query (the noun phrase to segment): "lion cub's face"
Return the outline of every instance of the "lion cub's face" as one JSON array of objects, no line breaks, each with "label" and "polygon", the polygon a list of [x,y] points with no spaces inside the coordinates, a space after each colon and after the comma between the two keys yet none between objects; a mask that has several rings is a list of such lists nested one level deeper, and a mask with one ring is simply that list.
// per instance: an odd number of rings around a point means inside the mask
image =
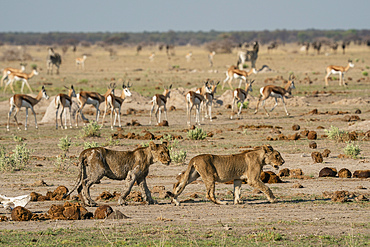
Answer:
[{"label": "lion cub's face", "polygon": [[165,165],[169,165],[171,161],[171,160],[168,148],[167,147],[167,142],[163,142],[162,144],[155,144],[154,142],[150,142],[149,145],[155,162],[159,161],[160,162]]},{"label": "lion cub's face", "polygon": [[282,166],[285,162],[280,153],[272,148],[271,146],[267,145],[266,144],[263,148],[265,151],[265,163],[270,165],[274,167],[274,168],[278,170],[280,166]]}]

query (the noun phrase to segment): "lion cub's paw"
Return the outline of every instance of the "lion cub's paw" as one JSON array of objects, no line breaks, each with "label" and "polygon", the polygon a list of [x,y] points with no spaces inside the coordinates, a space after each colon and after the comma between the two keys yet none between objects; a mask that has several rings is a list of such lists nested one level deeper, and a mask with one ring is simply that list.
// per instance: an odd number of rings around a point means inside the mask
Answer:
[{"label": "lion cub's paw", "polygon": [[272,203],[277,203],[278,200],[275,198],[269,200],[271,204]]}]

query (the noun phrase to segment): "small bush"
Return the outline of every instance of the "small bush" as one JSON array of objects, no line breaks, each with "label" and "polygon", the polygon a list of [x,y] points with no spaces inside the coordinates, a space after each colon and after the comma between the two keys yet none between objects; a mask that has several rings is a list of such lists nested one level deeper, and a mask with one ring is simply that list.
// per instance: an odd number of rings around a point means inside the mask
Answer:
[{"label": "small bush", "polygon": [[149,146],[149,142],[145,143],[141,143],[141,147],[148,147]]},{"label": "small bush", "polygon": [[187,156],[187,152],[182,150],[178,151],[175,150],[178,146],[179,141],[176,139],[172,141],[172,136],[170,135],[165,135],[163,138],[169,142],[168,148],[170,152],[170,157],[172,161],[173,162],[177,163],[181,163],[185,162]]},{"label": "small bush", "polygon": [[90,123],[84,127],[83,128],[81,134],[82,137],[100,137],[101,135],[101,127],[98,123],[94,122],[92,122]]},{"label": "small bush", "polygon": [[177,163],[181,163],[185,162],[187,156],[187,152],[185,151],[181,151],[183,150],[177,151],[171,150],[170,153],[171,161]]},{"label": "small bush", "polygon": [[67,171],[69,167],[71,164],[71,160],[68,158],[60,156],[59,155],[56,159],[55,163],[54,161],[55,171]]},{"label": "small bush", "polygon": [[100,146],[97,142],[91,141],[93,142],[84,142],[84,149],[95,148],[96,147],[100,147]]},{"label": "small bush", "polygon": [[14,141],[20,143],[24,141],[24,138],[14,135],[13,138]]},{"label": "small bush", "polygon": [[344,151],[345,155],[349,156],[355,159],[360,154],[361,150],[359,146],[357,145],[352,144],[354,143],[348,143],[346,147],[345,146]]},{"label": "small bush", "polygon": [[243,69],[246,69],[250,67],[246,64],[243,64]]},{"label": "small bush", "polygon": [[200,128],[196,128],[193,130],[189,130],[188,135],[189,139],[194,140],[202,140],[206,138],[207,137],[207,133]]},{"label": "small bush", "polygon": [[[247,101],[243,102],[242,110],[243,109],[247,109],[249,104],[249,103],[250,102]],[[237,107],[239,108],[241,104],[242,103],[238,102]]]},{"label": "small bush", "polygon": [[0,170],[3,171],[10,171],[23,170],[29,163],[30,157],[30,153],[34,151],[31,150],[26,148],[26,143],[22,143],[24,144],[18,145],[16,146],[11,155],[6,155],[6,150],[4,146],[0,146]]},{"label": "small bush", "polygon": [[69,151],[70,146],[72,145],[71,139],[66,136],[64,139],[63,137],[59,139],[58,147],[64,152],[64,154],[68,153]]},{"label": "small bush", "polygon": [[367,71],[363,71],[362,74],[364,76],[368,76],[368,72]]},{"label": "small bush", "polygon": [[108,147],[118,146],[120,143],[118,139],[113,139],[111,135],[110,137],[106,138],[106,142],[101,146],[110,146]]},{"label": "small bush", "polygon": [[340,128],[332,126],[331,126],[329,130],[325,130],[325,131],[327,134],[329,139],[333,140],[337,142],[343,142],[346,138],[348,135],[348,133],[344,131],[338,129]]}]

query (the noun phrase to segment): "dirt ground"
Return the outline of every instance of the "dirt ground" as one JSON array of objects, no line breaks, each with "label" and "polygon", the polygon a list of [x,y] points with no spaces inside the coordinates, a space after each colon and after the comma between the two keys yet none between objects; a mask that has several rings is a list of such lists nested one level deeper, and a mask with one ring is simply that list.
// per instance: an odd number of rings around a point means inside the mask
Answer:
[{"label": "dirt ground", "polygon": [[[133,132],[142,135],[146,129],[156,135],[173,134],[184,136],[176,148],[187,152],[186,163],[167,166],[160,164],[152,165],[147,180],[150,190],[155,186],[164,185],[166,190],[171,191],[177,174],[186,169],[188,161],[196,155],[204,153],[221,154],[237,153],[248,148],[268,143],[281,153],[286,162],[282,168],[296,169],[301,168],[305,176],[301,178],[281,178],[285,183],[269,184],[279,203],[269,204],[265,197],[247,185],[242,185],[242,197],[245,203],[241,205],[232,205],[233,184],[216,184],[217,197],[229,201],[228,205],[215,205],[205,199],[205,187],[201,180],[187,186],[179,200],[189,199],[176,208],[168,198],[160,199],[155,192],[152,196],[159,202],[154,206],[129,201],[127,206],[118,206],[116,201],[98,201],[99,205],[108,204],[115,210],[119,210],[131,218],[120,220],[101,220],[18,222],[10,221],[0,223],[0,229],[33,231],[51,228],[86,228],[100,226],[108,227],[127,224],[136,226],[161,224],[182,225],[203,225],[207,228],[230,226],[248,232],[253,231],[257,225],[264,226],[268,225],[287,235],[318,235],[369,234],[370,206],[369,201],[333,202],[323,196],[323,192],[347,191],[370,198],[370,180],[357,178],[318,178],[319,171],[325,167],[346,168],[352,171],[370,169],[370,141],[360,138],[355,142],[362,150],[359,159],[340,158],[346,143],[337,143],[325,137],[325,129],[335,126],[345,131],[365,132],[370,130],[370,78],[361,74],[369,68],[370,55],[368,48],[352,46],[345,54],[331,54],[329,50],[320,55],[298,53],[299,47],[291,46],[274,51],[270,54],[262,47],[257,67],[267,64],[273,71],[250,76],[255,80],[253,93],[249,97],[249,109],[243,109],[241,120],[230,119],[231,110],[226,107],[231,101],[231,92],[227,86],[223,91],[219,86],[213,110],[214,121],[204,120],[200,127],[214,135],[199,142],[187,139],[186,110],[181,95],[188,90],[200,86],[205,79],[224,80],[227,67],[236,61],[236,54],[215,54],[215,69],[208,68],[205,49],[193,47],[181,47],[176,50],[176,55],[169,61],[163,53],[158,55],[157,65],[147,59],[150,49],[136,56],[133,48],[118,48],[118,57],[109,57],[103,50],[85,49],[79,53],[91,54],[86,61],[86,71],[78,71],[74,68],[72,52],[67,53],[60,75],[46,75],[45,67],[38,78],[32,79],[31,86],[35,89],[46,83],[49,96],[55,96],[58,92],[64,92],[61,87],[73,83],[79,89],[83,87],[103,92],[110,81],[122,82],[128,79],[135,85],[130,90],[136,93],[123,106],[122,120],[124,133]],[[33,115],[29,116],[29,130],[16,130],[13,117],[10,132],[5,131],[8,109],[6,98],[12,96],[8,90],[0,103],[0,144],[12,150],[17,143],[13,140],[14,136],[24,137],[28,147],[34,150],[30,164],[25,170],[1,173],[0,194],[16,196],[34,192],[45,194],[63,185],[71,189],[77,177],[77,167],[72,164],[62,171],[56,169],[54,162],[61,152],[57,145],[61,137],[70,136],[74,144],[68,154],[74,162],[83,148],[83,143],[93,141],[104,144],[115,131],[110,130],[108,116],[100,138],[78,138],[82,127],[64,130],[55,130],[55,113],[50,107],[53,97],[48,100],[42,100],[35,108],[40,129],[35,130]],[[293,98],[286,99],[287,108],[291,115],[286,117],[281,101],[268,118],[261,107],[259,114],[253,115],[258,97],[259,88],[265,85],[264,80],[280,75],[287,79],[289,71],[297,76]],[[168,111],[169,128],[149,125],[150,94],[162,92],[162,87],[172,83],[174,89],[167,107],[175,106],[176,110]],[[357,60],[346,76],[349,87],[339,87],[337,81],[331,81],[329,88],[323,88],[325,64],[345,65],[349,56]],[[311,141],[301,134],[301,139],[268,141],[268,137],[278,137],[279,132],[287,136],[304,130],[317,131],[317,149],[308,148]],[[101,183],[91,188],[92,198],[96,198],[104,191],[120,191],[125,182],[103,179]],[[35,213],[46,213],[52,204],[63,204],[63,201],[29,202],[26,208]],[[118,145],[110,148],[118,150],[132,150],[138,145],[148,141],[120,139]],[[329,148],[332,154],[321,163],[314,163],[311,157],[313,151],[322,152]],[[38,58],[37,62],[42,69],[44,63],[42,59],[46,49],[33,47],[28,50]],[[191,49],[194,57],[192,62],[186,62],[185,53]],[[18,120],[24,124],[26,110],[22,109]],[[44,180],[48,186],[34,187],[34,182]],[[133,120],[139,122],[142,126],[125,126]],[[0,208],[0,215],[11,216],[4,208]],[[360,120],[348,122],[349,116],[358,116]],[[268,100],[266,109],[272,108],[274,101]],[[291,128],[294,124],[301,126],[297,132]],[[272,126],[272,128],[251,128],[250,126]],[[137,113],[126,113],[129,108],[135,109]],[[314,109],[318,109],[318,114],[309,113]],[[90,120],[96,117],[85,113]],[[309,75],[311,83],[303,79]],[[87,77],[88,83],[80,82]],[[282,82],[278,81],[274,84],[280,86]],[[274,171],[271,166],[264,169]],[[86,111],[94,112],[87,106]],[[100,106],[102,114],[105,106]],[[136,185],[132,190],[140,190]],[[91,213],[96,208],[88,208]],[[358,108],[362,113],[356,114]],[[175,65],[181,69],[173,69]]]}]

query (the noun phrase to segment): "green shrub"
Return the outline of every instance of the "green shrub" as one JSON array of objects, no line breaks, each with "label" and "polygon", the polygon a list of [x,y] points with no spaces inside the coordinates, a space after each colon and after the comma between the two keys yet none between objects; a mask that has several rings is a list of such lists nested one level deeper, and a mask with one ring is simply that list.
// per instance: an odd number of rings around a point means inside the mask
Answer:
[{"label": "green shrub", "polygon": [[249,68],[249,65],[245,64],[243,64],[243,69],[245,69]]},{"label": "green shrub", "polygon": [[113,139],[111,135],[110,137],[106,138],[106,142],[101,146],[110,146],[108,147],[118,146],[120,143],[118,139]]},{"label": "green shrub", "polygon": [[81,134],[82,137],[100,137],[101,135],[101,127],[98,123],[94,122],[92,122],[90,123],[84,127],[83,128]]},{"label": "green shrub", "polygon": [[54,161],[55,171],[67,171],[69,167],[71,164],[71,160],[68,158],[62,156],[58,156],[56,159],[55,163]]},{"label": "green shrub", "polygon": [[147,143],[141,143],[141,147],[148,147],[149,146],[149,142],[145,142]]},{"label": "green shrub", "polygon": [[200,128],[196,127],[194,130],[190,130],[188,131],[188,135],[189,139],[194,140],[202,140],[206,138],[207,137],[207,133]]},{"label": "green shrub", "polygon": [[26,148],[26,143],[22,143],[24,144],[18,145],[16,146],[14,150],[12,150],[12,154],[8,155],[6,154],[6,150],[4,146],[0,146],[0,170],[3,171],[10,171],[23,170],[29,163],[30,157],[30,153],[34,151]]},{"label": "green shrub", "polygon": [[185,151],[181,151],[183,150],[177,151],[171,150],[170,153],[171,161],[177,163],[184,163],[186,159],[187,155],[187,152]]},{"label": "green shrub", "polygon": [[368,76],[368,72],[367,71],[363,71],[362,74],[364,76]]},{"label": "green shrub", "polygon": [[353,158],[358,158],[356,157],[360,154],[361,150],[359,146],[357,145],[352,144],[354,143],[348,143],[346,147],[345,146],[344,151],[345,155],[349,156]]},{"label": "green shrub", "polygon": [[84,149],[94,148],[95,147],[99,147],[100,146],[97,142],[91,141],[93,142],[84,142]]},{"label": "green shrub", "polygon": [[348,133],[344,131],[338,129],[340,128],[332,126],[331,126],[329,130],[324,129],[327,134],[329,139],[333,140],[337,142],[343,142],[348,137]]},{"label": "green shrub", "polygon": [[20,143],[24,141],[25,139],[21,137],[14,135],[13,138],[14,141]]},{"label": "green shrub", "polygon": [[[242,110],[243,109],[247,109],[249,104],[249,103],[250,102],[247,101],[243,102]],[[238,109],[239,108],[241,104],[239,101],[237,104]]]},{"label": "green shrub", "polygon": [[70,146],[72,145],[71,139],[66,136],[64,139],[63,137],[59,139],[58,147],[64,152],[64,154],[68,153],[69,151]]},{"label": "green shrub", "polygon": [[166,140],[170,143],[168,146],[169,152],[170,150],[170,155],[171,161],[177,163],[181,163],[185,162],[187,156],[187,152],[182,150],[178,151],[175,150],[178,146],[179,141],[176,139],[172,141],[171,140],[173,139],[171,135],[167,135],[163,137]]}]

